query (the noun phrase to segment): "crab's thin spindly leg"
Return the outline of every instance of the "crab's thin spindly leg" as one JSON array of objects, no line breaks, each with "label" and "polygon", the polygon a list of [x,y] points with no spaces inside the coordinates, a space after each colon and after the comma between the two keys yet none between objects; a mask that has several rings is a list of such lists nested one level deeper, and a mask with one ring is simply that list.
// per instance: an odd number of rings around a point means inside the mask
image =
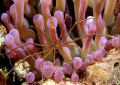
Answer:
[{"label": "crab's thin spindly leg", "polygon": [[[51,40],[39,29],[40,32],[44,35],[48,42],[49,41],[51,44]],[[52,45],[53,45],[53,44],[52,43]]]},{"label": "crab's thin spindly leg", "polygon": [[62,44],[64,45],[74,42],[81,39],[91,35],[98,35],[108,37],[113,38],[115,36],[101,34],[91,33],[92,34],[88,34],[84,36],[73,40],[69,42]]},{"label": "crab's thin spindly leg", "polygon": [[27,43],[23,44],[13,49],[8,51],[9,52],[10,52],[16,49],[24,46],[28,44],[32,44],[38,46],[46,47],[51,48],[51,46],[42,45],[34,43]]},{"label": "crab's thin spindly leg", "polygon": [[16,67],[21,63],[27,59],[27,58],[38,55],[49,51],[51,52],[53,50],[50,49],[45,51],[44,51],[30,55],[27,56],[23,59],[15,66],[5,75],[5,79],[15,68]]},{"label": "crab's thin spindly leg", "polygon": [[[62,42],[63,44],[64,41],[73,29],[76,25],[76,24],[90,19],[94,19],[92,18],[87,18],[89,19],[85,19],[80,21],[75,22],[74,24],[68,33],[65,37]],[[82,39],[82,38],[81,37],[81,39]]]},{"label": "crab's thin spindly leg", "polygon": [[40,70],[43,70],[43,63],[45,59],[54,49],[52,49],[46,54],[48,55],[45,55],[42,61],[42,69]]},{"label": "crab's thin spindly leg", "polygon": [[55,54],[56,50],[54,50],[54,58],[53,65],[55,65]]}]

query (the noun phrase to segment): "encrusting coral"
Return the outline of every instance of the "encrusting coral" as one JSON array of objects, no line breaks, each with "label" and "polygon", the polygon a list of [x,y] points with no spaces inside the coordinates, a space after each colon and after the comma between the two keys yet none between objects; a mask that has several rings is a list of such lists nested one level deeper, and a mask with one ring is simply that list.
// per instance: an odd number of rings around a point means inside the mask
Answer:
[{"label": "encrusting coral", "polygon": [[[14,60],[14,62],[21,60],[18,64],[13,67],[13,69],[5,76],[8,76],[11,71],[15,69],[18,65],[24,61],[28,62],[30,66],[30,69],[28,73],[26,73],[26,79],[27,83],[33,83],[36,79],[40,79],[42,78],[37,75],[42,75],[42,77],[49,78],[53,78],[53,74],[54,75],[54,79],[57,83],[61,82],[64,78],[64,76],[70,75],[71,77],[71,81],[74,83],[78,83],[80,75],[77,75],[80,73],[86,70],[87,66],[94,63],[94,61],[102,61],[103,57],[106,55],[106,51],[109,51],[112,47],[117,48],[119,47],[120,43],[119,30],[120,16],[118,8],[118,2],[115,0],[73,0],[74,7],[75,17],[76,22],[75,23],[71,28],[69,32],[67,32],[68,30],[68,26],[66,25],[66,21],[70,22],[65,15],[66,11],[71,10],[66,7],[66,4],[70,1],[64,0],[56,0],[56,5],[54,8],[53,4],[53,0],[35,0],[31,1],[25,0],[14,0],[12,5],[9,8],[9,12],[3,13],[1,17],[1,19],[5,24],[9,32],[5,37],[5,43],[7,48],[6,51],[6,55],[10,58]],[[87,10],[90,8],[94,10],[91,13],[94,15],[87,15]],[[78,34],[79,37],[76,39],[71,38],[71,34]],[[77,40],[81,40],[82,45],[76,44]],[[116,21],[116,16],[113,14],[115,9],[118,15]],[[77,27],[77,33],[71,33],[73,29],[75,31]],[[32,30],[32,28],[30,29],[27,27],[32,27],[37,29]],[[29,25],[34,23],[34,26],[29,26]],[[27,20],[31,18],[32,22]],[[109,6],[114,2],[111,7]],[[112,26],[115,21],[117,22]],[[38,43],[33,43],[37,41]],[[12,18],[12,22],[11,20],[10,18]],[[60,30],[59,34],[58,30]],[[56,59],[56,55],[58,56]],[[111,10],[112,12],[109,11]],[[36,13],[41,13],[39,14]],[[68,24],[71,25],[70,23]]]}]

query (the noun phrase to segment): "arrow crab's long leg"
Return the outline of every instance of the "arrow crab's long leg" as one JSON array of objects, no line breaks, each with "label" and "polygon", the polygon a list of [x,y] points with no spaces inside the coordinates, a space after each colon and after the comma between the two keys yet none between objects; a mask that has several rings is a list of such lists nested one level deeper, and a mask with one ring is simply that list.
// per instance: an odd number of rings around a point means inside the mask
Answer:
[{"label": "arrow crab's long leg", "polygon": [[34,43],[27,43],[23,44],[13,49],[8,51],[9,52],[10,52],[20,47],[22,47],[28,44],[32,44],[38,46],[46,47],[51,48],[51,46],[42,45]]},{"label": "arrow crab's long leg", "polygon": [[[48,42],[49,41],[51,44],[51,40],[39,29],[40,32],[44,35]],[[38,28],[38,27],[37,26],[37,28]],[[53,46],[53,43],[52,44]]]},{"label": "arrow crab's long leg", "polygon": [[[68,47],[66,45],[70,43],[74,42],[83,38],[86,38],[87,36],[94,35],[106,36],[107,37],[113,38],[115,36],[101,34],[91,33],[93,34],[88,34],[84,36],[73,40],[69,42],[65,43],[64,44],[60,46],[60,48],[66,46],[64,47]],[[76,47],[81,51],[81,48],[75,45],[70,45],[68,46],[72,46]],[[85,59],[84,58],[84,54],[81,52],[81,58]]]},{"label": "arrow crab's long leg", "polygon": [[15,66],[5,75],[5,79],[15,68],[16,66],[17,68],[17,66],[28,58],[34,56],[47,52],[51,51],[49,52],[53,51],[50,49],[48,50],[37,53],[33,54],[34,55],[29,55],[27,56],[23,59]]},{"label": "arrow crab's long leg", "polygon": [[86,37],[92,35],[98,35],[108,37],[113,38],[115,36],[101,34],[91,33],[93,34],[88,34],[84,36],[73,40],[62,45],[65,45],[76,41]]},{"label": "arrow crab's long leg", "polygon": [[[100,34],[92,33],[94,34],[88,34],[79,38],[76,39],[63,44],[64,45],[74,42],[81,39],[91,35],[99,35],[108,37],[113,38],[113,36]],[[85,19],[80,21],[75,22],[75,23],[70,30],[61,43],[63,43],[67,37],[73,29],[77,23],[78,23],[91,19],[95,19],[93,18],[87,18],[89,19]],[[72,45],[69,46],[73,46],[77,47],[78,46]]]},{"label": "arrow crab's long leg", "polygon": [[55,67],[55,56],[56,50],[54,50],[54,59],[53,64]]},{"label": "arrow crab's long leg", "polygon": [[[89,19],[85,19],[80,21],[75,22],[75,23],[70,30],[67,35],[67,36],[66,35],[62,42],[63,44],[64,41],[70,33],[76,25],[76,24],[90,19],[95,19],[93,18],[87,18]],[[82,39],[82,38],[81,37],[81,39]]]}]

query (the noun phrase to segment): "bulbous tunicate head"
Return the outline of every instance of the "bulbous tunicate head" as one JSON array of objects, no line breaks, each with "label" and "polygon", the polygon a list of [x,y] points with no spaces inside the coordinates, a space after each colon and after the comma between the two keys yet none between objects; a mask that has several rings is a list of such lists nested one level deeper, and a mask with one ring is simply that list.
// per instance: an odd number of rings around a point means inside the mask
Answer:
[{"label": "bulbous tunicate head", "polygon": [[73,60],[73,65],[75,69],[79,69],[82,65],[82,59],[79,57],[75,57]]},{"label": "bulbous tunicate head", "polygon": [[60,67],[61,63],[59,58],[58,58],[56,59],[55,60],[55,65],[59,65]]},{"label": "bulbous tunicate head", "polygon": [[68,74],[70,74],[72,71],[72,67],[69,63],[68,65],[64,65],[64,71]]},{"label": "bulbous tunicate head", "polygon": [[[93,16],[89,16],[86,18],[90,20],[86,20],[86,25],[89,27],[90,24],[94,22],[93,18],[92,20]],[[89,19],[90,18],[92,19]]]},{"label": "bulbous tunicate head", "polygon": [[42,60],[43,59],[39,58],[35,61],[35,68],[40,71],[41,70]]},{"label": "bulbous tunicate head", "polygon": [[94,59],[99,61],[102,60],[103,56],[103,52],[101,50],[97,50],[97,51],[93,53],[93,55]]},{"label": "bulbous tunicate head", "polygon": [[114,37],[111,41],[112,46],[116,48],[120,45],[119,42],[119,38],[118,37]]},{"label": "bulbous tunicate head", "polygon": [[103,48],[99,49],[102,51],[104,57],[106,55],[106,51],[104,46]]},{"label": "bulbous tunicate head", "polygon": [[72,73],[71,80],[73,83],[78,83],[79,79],[78,73],[77,75],[74,71],[74,73]]},{"label": "bulbous tunicate head", "polygon": [[54,78],[56,82],[61,82],[63,79],[63,72],[60,70],[56,70],[55,75],[54,73]]},{"label": "bulbous tunicate head", "polygon": [[62,11],[57,11],[54,13],[54,17],[58,20],[58,23],[63,23],[61,22],[65,20],[64,19],[63,12]]},{"label": "bulbous tunicate head", "polygon": [[14,38],[11,34],[7,34],[5,37],[5,41],[4,41],[6,46],[9,48],[13,43],[14,45]]},{"label": "bulbous tunicate head", "polygon": [[82,62],[82,66],[80,68],[81,71],[85,71],[87,67],[86,63],[84,62]]},{"label": "bulbous tunicate head", "polygon": [[10,13],[12,16],[12,18],[15,17],[15,4],[14,4],[10,6]]},{"label": "bulbous tunicate head", "polygon": [[[105,27],[105,21],[101,18],[99,18],[96,23],[97,29],[97,31],[102,32],[103,32],[103,31]],[[102,29],[99,29],[100,28]]]},{"label": "bulbous tunicate head", "polygon": [[94,23],[90,23],[89,28],[88,34],[89,33],[94,33],[96,30],[96,25]]},{"label": "bulbous tunicate head", "polygon": [[87,64],[92,64],[94,61],[93,55],[89,54],[88,54],[86,59],[85,60],[86,64],[89,65]]},{"label": "bulbous tunicate head", "polygon": [[102,47],[105,46],[105,45],[107,41],[106,37],[102,36],[101,39],[100,43],[101,41],[101,45]]},{"label": "bulbous tunicate head", "polygon": [[8,19],[7,20],[8,16],[7,13],[3,13],[1,16],[1,20],[5,23]]},{"label": "bulbous tunicate head", "polygon": [[43,16],[39,14],[36,14],[33,18],[33,23],[37,26],[38,26],[43,23]]},{"label": "bulbous tunicate head", "polygon": [[9,35],[10,34],[15,37],[13,38],[16,40],[18,40],[19,36],[19,33],[17,29],[12,29],[9,31]]},{"label": "bulbous tunicate head", "polygon": [[50,78],[52,75],[54,71],[54,67],[52,66],[47,65],[43,67],[43,71],[42,71],[45,78]]},{"label": "bulbous tunicate head", "polygon": [[112,46],[111,41],[112,40],[107,40],[106,44],[105,45],[105,50],[110,50]]},{"label": "bulbous tunicate head", "polygon": [[27,83],[31,83],[34,82],[35,79],[35,75],[31,72],[30,72],[26,74],[26,79]]}]

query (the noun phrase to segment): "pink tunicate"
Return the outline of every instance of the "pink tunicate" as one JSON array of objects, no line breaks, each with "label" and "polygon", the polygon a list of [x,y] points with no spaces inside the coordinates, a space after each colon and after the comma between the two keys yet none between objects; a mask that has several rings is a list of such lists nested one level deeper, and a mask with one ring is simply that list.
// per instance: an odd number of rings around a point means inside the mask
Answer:
[{"label": "pink tunicate", "polygon": [[60,59],[58,58],[56,59],[55,60],[55,65],[61,65]]},{"label": "pink tunicate", "polygon": [[68,74],[70,74],[72,71],[72,67],[69,63],[68,65],[64,65],[64,71]]},{"label": "pink tunicate", "polygon": [[102,52],[104,57],[106,55],[106,51],[104,47],[100,49]]},{"label": "pink tunicate", "polygon": [[56,70],[55,75],[54,73],[54,78],[56,82],[61,82],[63,79],[63,72],[60,70]]},{"label": "pink tunicate", "polygon": [[112,40],[107,40],[106,45],[105,43],[105,48],[106,50],[110,50],[112,46],[111,41]]},{"label": "pink tunicate", "polygon": [[77,75],[75,72],[73,72],[71,77],[71,81],[74,83],[78,83],[79,79],[78,73]]},{"label": "pink tunicate", "polygon": [[[92,20],[93,16],[88,16],[87,19],[89,20],[86,20],[86,25],[89,27],[90,24],[93,23],[93,18]],[[89,19],[90,18],[92,19]]]},{"label": "pink tunicate", "polygon": [[35,79],[35,75],[31,72],[30,72],[26,74],[26,79],[27,83],[31,83],[34,82]]},{"label": "pink tunicate", "polygon": [[93,55],[94,59],[99,61],[102,60],[103,56],[103,52],[101,50],[97,50],[97,51],[93,53]]},{"label": "pink tunicate", "polygon": [[43,67],[43,71],[42,71],[45,78],[50,78],[52,75],[54,71],[54,67],[52,66],[47,65]]},{"label": "pink tunicate", "polygon": [[63,19],[64,19],[63,12],[59,10],[54,13],[54,17],[58,20],[58,23],[62,23]]},{"label": "pink tunicate", "polygon": [[119,38],[118,37],[114,37],[111,41],[112,46],[116,48],[119,46]]},{"label": "pink tunicate", "polygon": [[86,63],[84,62],[82,62],[82,66],[80,68],[81,71],[85,71],[87,67]]},{"label": "pink tunicate", "polygon": [[35,67],[37,70],[41,70],[42,59],[40,58],[38,58],[35,62]]},{"label": "pink tunicate", "polygon": [[14,43],[18,46],[23,44],[20,39],[19,31],[16,29],[12,29],[9,31],[9,35],[10,33],[14,38]]},{"label": "pink tunicate", "polygon": [[14,25],[13,27],[12,23],[10,19],[10,17],[7,13],[3,13],[1,16],[1,20],[5,23],[6,26],[9,31],[12,29],[14,29]]},{"label": "pink tunicate", "polygon": [[14,38],[11,34],[7,34],[5,37],[5,41],[4,41],[6,46],[9,47],[13,44],[14,44]]},{"label": "pink tunicate", "polygon": [[79,57],[75,57],[73,60],[73,65],[75,69],[79,69],[82,65],[82,59]]},{"label": "pink tunicate", "polygon": [[105,46],[105,45],[107,41],[106,37],[102,36],[104,37],[101,37],[101,45],[102,47]]},{"label": "pink tunicate", "polygon": [[120,34],[114,34],[114,36],[119,38],[119,45],[120,43]]},{"label": "pink tunicate", "polygon": [[93,55],[89,54],[88,54],[86,59],[85,60],[86,64],[89,65],[87,64],[92,64],[94,61]]},{"label": "pink tunicate", "polygon": [[14,49],[17,47],[18,47],[14,42],[14,38],[11,34],[7,34],[5,37],[5,43],[6,45],[10,50],[15,49],[14,52],[14,53],[20,57],[21,58],[23,58],[27,56],[24,50],[25,49],[20,48]]}]

